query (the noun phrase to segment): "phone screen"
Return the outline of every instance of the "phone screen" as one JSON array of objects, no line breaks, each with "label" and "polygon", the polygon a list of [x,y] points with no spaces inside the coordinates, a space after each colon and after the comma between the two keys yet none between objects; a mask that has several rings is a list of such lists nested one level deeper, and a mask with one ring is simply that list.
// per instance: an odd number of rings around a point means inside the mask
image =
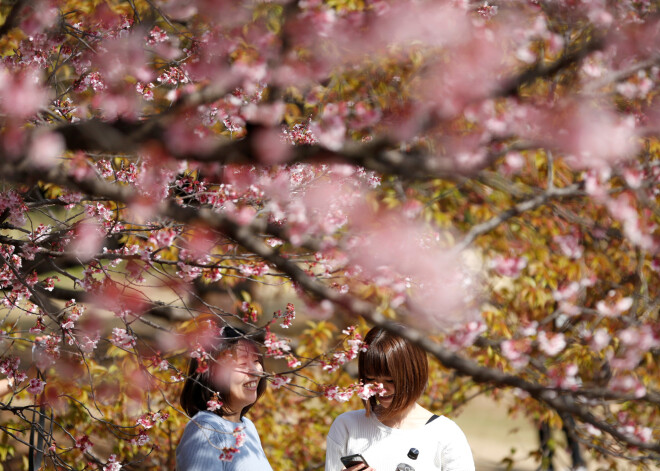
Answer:
[{"label": "phone screen", "polygon": [[362,455],[358,454],[355,454],[346,456],[340,458],[343,465],[347,468],[349,468],[358,464],[365,464],[367,467],[368,465],[366,461]]}]

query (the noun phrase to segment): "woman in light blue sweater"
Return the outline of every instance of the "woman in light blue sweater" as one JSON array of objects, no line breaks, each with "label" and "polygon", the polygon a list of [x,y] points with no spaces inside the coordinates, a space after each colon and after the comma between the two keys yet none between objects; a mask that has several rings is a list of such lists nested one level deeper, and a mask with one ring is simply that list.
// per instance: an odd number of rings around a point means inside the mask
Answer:
[{"label": "woman in light blue sweater", "polygon": [[[259,436],[253,423],[245,415],[266,390],[266,380],[263,374],[263,360],[256,343],[242,332],[226,325],[220,331],[214,346],[207,353],[191,359],[188,375],[181,394],[181,406],[191,419],[187,425],[176,451],[177,471],[273,471],[264,453]],[[211,321],[211,330],[216,325]]]}]

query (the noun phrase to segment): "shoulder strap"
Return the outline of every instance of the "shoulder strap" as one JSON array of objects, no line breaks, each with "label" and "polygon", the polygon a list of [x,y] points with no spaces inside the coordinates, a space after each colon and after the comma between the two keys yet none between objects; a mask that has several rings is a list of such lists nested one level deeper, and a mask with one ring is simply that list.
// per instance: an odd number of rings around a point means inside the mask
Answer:
[{"label": "shoulder strap", "polygon": [[429,420],[425,423],[428,424],[430,423],[439,417],[439,415],[435,414],[433,414],[433,416],[429,418]]}]

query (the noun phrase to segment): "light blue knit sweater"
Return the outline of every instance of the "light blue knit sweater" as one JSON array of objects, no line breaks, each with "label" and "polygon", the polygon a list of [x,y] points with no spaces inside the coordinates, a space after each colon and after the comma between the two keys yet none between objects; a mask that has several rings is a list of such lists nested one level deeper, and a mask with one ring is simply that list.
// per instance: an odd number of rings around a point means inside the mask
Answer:
[{"label": "light blue knit sweater", "polygon": [[[176,450],[177,471],[273,471],[264,453],[258,433],[252,421],[243,416],[241,423],[232,422],[206,411],[200,411],[192,417],[191,421],[187,424],[180,442]],[[220,459],[224,447],[235,447],[236,441],[234,434],[235,427],[241,427],[246,436],[245,441],[231,461],[225,461]]]}]

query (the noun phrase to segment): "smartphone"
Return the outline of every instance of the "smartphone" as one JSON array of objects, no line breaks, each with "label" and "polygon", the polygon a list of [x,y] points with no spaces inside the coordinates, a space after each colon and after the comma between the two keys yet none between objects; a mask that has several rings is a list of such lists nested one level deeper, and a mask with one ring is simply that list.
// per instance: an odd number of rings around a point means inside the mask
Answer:
[{"label": "smartphone", "polygon": [[360,454],[354,454],[352,455],[344,456],[340,458],[341,461],[345,468],[349,468],[355,466],[359,464],[363,464],[367,467],[369,466],[364,457]]}]

